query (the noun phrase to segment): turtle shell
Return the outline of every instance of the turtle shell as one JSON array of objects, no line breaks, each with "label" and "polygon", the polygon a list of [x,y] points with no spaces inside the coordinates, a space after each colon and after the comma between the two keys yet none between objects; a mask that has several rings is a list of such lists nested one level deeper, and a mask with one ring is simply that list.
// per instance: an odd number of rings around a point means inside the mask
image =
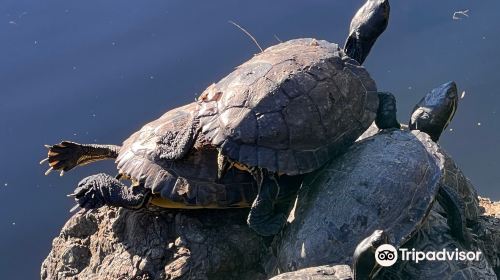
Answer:
[{"label": "turtle shell", "polygon": [[389,237],[389,242],[397,248],[408,241],[426,218],[436,197],[444,165],[436,143],[431,141],[428,134],[398,130],[380,132],[374,136],[358,142],[342,155],[334,160],[322,169],[307,176],[299,193],[294,214],[294,219],[285,229],[278,250],[278,265],[281,271],[290,271],[306,267],[335,263],[351,264],[354,251],[358,243],[378,229],[385,231]]},{"label": "turtle shell", "polygon": [[270,47],[243,64],[222,80],[206,89],[199,98],[200,110],[198,116],[202,133],[207,140],[220,149],[229,159],[251,166],[257,166],[271,171],[293,175],[311,172],[326,163],[328,159],[340,153],[353,143],[369,126],[375,118],[378,106],[378,99],[376,85],[364,68],[344,54],[337,44],[313,39],[296,39]]},{"label": "turtle shell", "polygon": [[380,132],[373,127],[345,153],[320,170],[307,176],[299,193],[292,223],[286,227],[279,246],[278,265],[283,272],[310,266],[322,265],[330,263],[351,263],[351,258],[358,243],[377,229],[383,229],[389,236],[389,243],[398,248],[408,242],[418,231],[426,220],[433,206],[439,188],[447,187],[456,191],[460,196],[467,224],[474,224],[481,212],[475,189],[450,156],[426,134],[418,131],[398,130],[384,130]]},{"label": "turtle shell", "polygon": [[153,203],[164,207],[185,208],[197,207],[212,208],[241,207],[250,207],[257,191],[254,180],[248,173],[232,168],[221,181],[217,181],[217,156],[218,152],[215,147],[208,145],[202,137],[198,137],[197,124],[195,117],[198,107],[198,103],[192,103],[167,112],[159,118],[145,125],[138,131],[125,140],[116,160],[117,166],[121,174],[141,183],[144,187],[152,189],[153,194],[158,195],[153,199]]},{"label": "turtle shell", "polygon": [[[468,225],[475,224],[483,211],[480,206],[476,189],[472,183],[464,174],[453,159],[447,152],[434,142],[426,138],[421,138],[419,139],[427,144],[425,145],[435,146],[440,156],[443,163],[443,167],[441,171],[441,176],[440,185],[447,187],[455,191],[459,196],[460,201],[463,203],[465,217]],[[380,131],[374,122],[358,139],[357,142],[375,135]],[[403,126],[403,130],[407,131],[409,127]]]}]

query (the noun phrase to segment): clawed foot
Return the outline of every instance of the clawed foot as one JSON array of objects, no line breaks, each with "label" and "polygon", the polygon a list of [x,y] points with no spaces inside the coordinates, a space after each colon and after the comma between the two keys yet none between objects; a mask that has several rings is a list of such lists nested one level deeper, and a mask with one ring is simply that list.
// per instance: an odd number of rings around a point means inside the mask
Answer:
[{"label": "clawed foot", "polygon": [[151,195],[150,190],[140,186],[130,187],[126,186],[116,179],[106,174],[102,173],[90,176],[82,180],[78,185],[74,192],[67,196],[74,197],[79,207],[86,209],[95,209],[106,205],[110,206],[123,207],[130,209],[137,209],[141,208],[147,204]]},{"label": "clawed foot", "polygon": [[283,214],[284,213],[279,213],[272,216],[260,217],[255,219],[254,216],[250,215],[247,222],[248,222],[250,228],[251,228],[260,235],[266,237],[273,236],[279,233],[285,224],[288,217]]},{"label": "clawed foot", "polygon": [[[75,201],[76,201],[78,206],[85,209],[94,209],[99,208],[106,205],[106,200],[104,194],[106,192],[110,192],[105,190],[106,188],[110,188],[110,179],[115,179],[108,175],[104,174],[97,174],[85,178],[79,182],[78,186],[73,193],[68,195],[70,197],[74,197]],[[120,182],[117,183],[121,184]]]},{"label": "clawed foot", "polygon": [[278,178],[274,175],[264,177],[259,193],[253,204],[248,217],[247,222],[252,229],[262,236],[272,236],[278,234],[282,229],[286,223],[290,211],[296,198],[297,192],[301,185],[303,177],[302,175],[294,176],[289,176],[283,175]]},{"label": "clawed foot", "polygon": [[71,170],[79,164],[79,160],[82,158],[83,152],[82,145],[77,143],[66,141],[60,143],[52,146],[46,144],[45,146],[48,150],[48,157],[40,162],[40,165],[47,161],[50,167],[46,172],[45,175],[48,175],[52,170],[56,170],[61,172],[60,174],[61,176],[67,171]]},{"label": "clawed foot", "polygon": [[279,186],[275,177],[265,176],[261,185],[258,195],[252,205],[247,221],[248,225],[261,236],[273,236],[279,232],[286,222],[287,217],[282,213],[276,212],[275,205],[279,191]]}]

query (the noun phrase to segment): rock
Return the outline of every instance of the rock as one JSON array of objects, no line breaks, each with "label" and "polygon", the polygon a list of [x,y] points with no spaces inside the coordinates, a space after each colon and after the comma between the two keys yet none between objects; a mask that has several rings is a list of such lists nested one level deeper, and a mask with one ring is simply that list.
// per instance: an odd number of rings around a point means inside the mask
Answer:
[{"label": "rock", "polygon": [[148,210],[134,211],[123,209],[104,207],[91,213],[84,215],[77,213],[64,226],[59,236],[54,239],[51,252],[42,264],[41,279],[254,279],[265,279],[260,265],[261,251],[264,247],[262,239],[249,229],[245,221],[249,210],[213,211],[186,211]]},{"label": "rock", "polygon": [[487,198],[479,197],[480,205],[486,210],[479,218],[479,222],[474,227],[475,234],[477,234],[479,240],[483,242],[484,253],[492,266],[497,276],[500,277],[500,201],[494,202]]},{"label": "rock", "polygon": [[293,272],[283,273],[272,278],[269,280],[353,280],[352,272],[349,266],[345,265],[326,265],[324,266],[312,267],[299,270]]},{"label": "rock", "polygon": [[[85,215],[77,212],[64,226],[59,236],[54,239],[51,252],[42,264],[41,275],[42,279],[171,279],[267,279],[263,268],[269,260],[264,255],[264,241],[250,230],[245,223],[247,209],[231,210],[173,211],[158,209],[135,211],[106,207]],[[485,210],[474,229],[486,249],[485,254],[499,276],[500,269],[500,202],[492,202],[488,199],[480,198],[481,205]],[[273,280],[290,279],[350,279],[350,272],[347,266],[335,266],[325,265],[277,275]]]},{"label": "rock", "polygon": [[493,202],[488,198],[484,198],[479,196],[479,201],[481,205],[484,209],[484,216],[489,216],[500,219],[500,201],[494,202]]}]

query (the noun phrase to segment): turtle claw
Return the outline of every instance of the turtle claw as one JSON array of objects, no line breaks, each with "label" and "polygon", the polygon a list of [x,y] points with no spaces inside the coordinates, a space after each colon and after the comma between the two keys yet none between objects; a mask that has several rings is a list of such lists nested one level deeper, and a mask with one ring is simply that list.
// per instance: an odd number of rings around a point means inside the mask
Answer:
[{"label": "turtle claw", "polygon": [[64,170],[61,170],[60,172],[60,176],[61,178],[64,174]]},{"label": "turtle claw", "polygon": [[63,141],[61,143],[53,145],[44,145],[48,150],[48,154],[47,158],[41,161],[40,164],[47,162],[50,167],[54,170],[61,171],[60,176],[63,176],[65,172],[70,170],[79,165],[79,162],[83,154],[82,145],[74,142]]},{"label": "turtle claw", "polygon": [[69,211],[71,213],[77,210],[80,206],[81,205],[77,204],[73,206]]},{"label": "turtle claw", "polygon": [[49,175],[54,169],[55,168],[51,167],[45,172],[45,175]]}]

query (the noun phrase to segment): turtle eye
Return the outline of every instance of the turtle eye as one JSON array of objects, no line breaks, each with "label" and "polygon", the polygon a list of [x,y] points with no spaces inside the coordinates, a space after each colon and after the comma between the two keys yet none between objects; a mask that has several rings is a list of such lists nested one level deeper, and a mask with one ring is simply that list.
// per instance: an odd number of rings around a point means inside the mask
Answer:
[{"label": "turtle eye", "polygon": [[420,119],[425,120],[430,119],[430,115],[426,112],[424,112],[420,115]]},{"label": "turtle eye", "polygon": [[447,92],[447,96],[449,99],[453,99],[456,98],[457,94],[455,91],[452,90]]}]

